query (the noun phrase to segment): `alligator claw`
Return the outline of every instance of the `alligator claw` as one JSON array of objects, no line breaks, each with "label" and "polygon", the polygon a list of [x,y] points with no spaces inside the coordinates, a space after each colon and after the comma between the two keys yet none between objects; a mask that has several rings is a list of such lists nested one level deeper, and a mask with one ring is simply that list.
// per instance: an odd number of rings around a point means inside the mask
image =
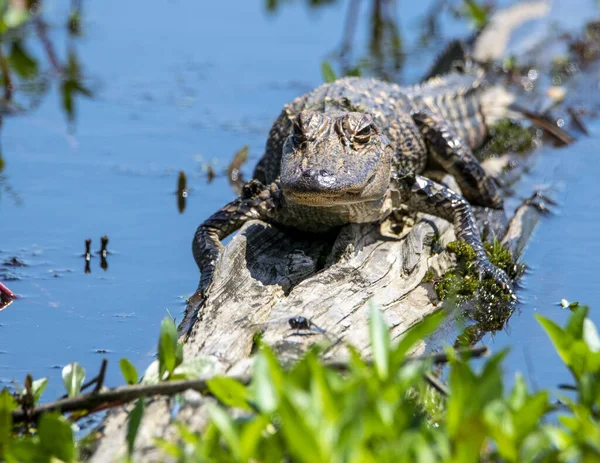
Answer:
[{"label": "alligator claw", "polygon": [[487,258],[486,260],[477,262],[477,272],[480,279],[492,279],[503,291],[509,295],[512,300],[516,300],[516,296],[513,291],[511,281],[507,274],[502,270],[493,265]]}]

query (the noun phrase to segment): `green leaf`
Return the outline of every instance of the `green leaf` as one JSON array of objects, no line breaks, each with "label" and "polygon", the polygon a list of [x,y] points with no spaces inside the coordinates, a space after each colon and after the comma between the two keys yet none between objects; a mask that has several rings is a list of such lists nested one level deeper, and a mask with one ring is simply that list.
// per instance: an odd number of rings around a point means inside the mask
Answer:
[{"label": "green leaf", "polygon": [[334,82],[337,78],[335,73],[333,69],[330,64],[326,61],[322,61],[321,67],[321,71],[322,75],[324,81],[328,83]]},{"label": "green leaf", "polygon": [[32,58],[27,52],[20,41],[16,41],[12,43],[10,54],[8,60],[11,66],[20,77],[27,79],[33,79],[38,73],[38,66],[37,61]]},{"label": "green leaf", "polygon": [[253,369],[253,388],[256,402],[260,410],[264,413],[271,413],[275,411],[278,405],[279,399],[279,394],[272,378],[268,360],[264,348],[255,358]]},{"label": "green leaf", "polygon": [[226,442],[227,442],[236,460],[240,460],[241,450],[241,446],[238,434],[235,429],[233,422],[225,410],[213,404],[208,403],[207,406],[207,410],[213,424],[218,428]]},{"label": "green leaf", "polygon": [[474,23],[476,27],[480,28],[487,23],[487,15],[486,11],[473,0],[465,0],[465,4],[467,12]]},{"label": "green leaf", "polygon": [[446,316],[445,310],[439,310],[426,317],[420,322],[406,331],[401,338],[393,352],[393,357],[396,362],[400,362],[404,360],[408,352],[419,342],[426,338],[437,329]]},{"label": "green leaf", "polygon": [[184,357],[183,344],[176,342],[175,347],[175,368],[182,364]]},{"label": "green leaf", "polygon": [[566,327],[566,331],[571,334],[575,340],[583,339],[583,325],[588,313],[588,306],[578,306],[572,313],[570,317]]},{"label": "green leaf", "polygon": [[62,377],[65,388],[69,397],[73,397],[79,394],[81,390],[81,387],[85,379],[85,369],[80,365],[76,361],[65,366],[62,371]]},{"label": "green leaf", "polygon": [[[47,453],[46,449],[42,448],[38,437],[26,438],[14,439],[11,443],[10,452],[2,456],[6,458],[6,463],[34,463],[50,461],[52,463],[56,462],[56,459],[52,459]],[[0,457],[2,454],[0,451]]]},{"label": "green leaf", "polygon": [[174,322],[171,317],[168,316],[163,319],[160,331],[158,347],[159,373],[160,380],[165,379],[165,375],[170,375],[177,365],[177,357],[178,333]]},{"label": "green leaf", "polygon": [[37,404],[48,384],[48,378],[44,377],[46,378],[41,378],[33,381],[32,384],[32,388],[31,388],[34,398],[34,403],[36,403]]},{"label": "green leaf", "polygon": [[550,410],[549,399],[549,395],[547,391],[542,391],[532,396],[528,397],[527,401],[514,417],[515,429],[520,439],[524,439],[529,434],[534,431],[543,416]]},{"label": "green leaf", "polygon": [[48,413],[41,416],[39,424],[38,433],[40,440],[40,445],[47,455],[55,457],[64,462],[69,462],[74,461],[76,453],[75,442],[70,423],[62,415],[55,413]]},{"label": "green leaf", "polygon": [[129,457],[131,457],[133,453],[135,442],[140,425],[144,414],[145,406],[145,401],[144,397],[140,397],[136,402],[134,407],[129,416],[126,439],[127,440],[128,452]]},{"label": "green leaf", "polygon": [[353,77],[360,77],[362,73],[360,66],[356,66],[356,67],[349,69],[345,74],[346,76]]},{"label": "green leaf", "polygon": [[209,356],[199,356],[184,361],[174,369],[171,379],[190,379],[204,377],[211,377],[218,373],[219,369],[219,362],[215,357]]},{"label": "green leaf", "polygon": [[127,384],[132,385],[137,384],[138,380],[138,374],[136,369],[134,365],[126,358],[121,358],[119,363],[122,374]]},{"label": "green leaf", "polygon": [[253,418],[250,422],[245,424],[244,428],[241,434],[240,443],[241,461],[259,461],[256,457],[256,451],[261,441],[261,437],[265,429],[270,424],[269,420],[265,417],[258,415]]},{"label": "green leaf", "polygon": [[199,435],[192,431],[185,423],[181,422],[176,422],[176,426],[182,441],[187,445],[196,446],[200,443],[201,439]]},{"label": "green leaf", "polygon": [[573,339],[570,335],[554,322],[551,320],[539,315],[535,315],[537,320],[545,330],[562,360],[565,364],[569,365],[569,348],[573,341]]},{"label": "green leaf", "polygon": [[239,382],[231,378],[225,377],[216,377],[207,381],[207,386],[212,394],[226,406],[250,410],[252,409],[248,404],[246,387]]},{"label": "green leaf", "polygon": [[17,405],[13,397],[5,387],[0,394],[0,458],[3,455],[10,441],[12,430],[12,411],[16,409]]},{"label": "green leaf", "polygon": [[310,365],[311,395],[314,409],[325,416],[328,421],[334,421],[338,420],[341,412],[340,406],[336,401],[334,392],[328,380],[327,371],[319,361],[316,355],[310,355]]},{"label": "green leaf", "polygon": [[287,398],[283,398],[278,411],[281,417],[281,425],[285,441],[285,445],[294,458],[293,461],[296,461],[309,463],[325,461],[331,461],[324,457],[320,454],[319,440],[316,434],[317,431],[309,426],[306,415],[302,411],[295,408]]},{"label": "green leaf", "polygon": [[370,311],[370,318],[369,323],[372,352],[375,366],[377,373],[380,379],[385,381],[388,377],[389,373],[390,339],[390,335],[388,327],[383,319],[381,312],[373,301],[369,301]]},{"label": "green leaf", "polygon": [[142,384],[156,384],[160,382],[159,369],[159,362],[157,359],[150,363],[150,364],[145,371],[141,381]]},{"label": "green leaf", "polygon": [[173,442],[167,440],[162,438],[154,438],[154,444],[168,456],[172,457],[176,461],[185,461],[185,453],[182,447]]},{"label": "green leaf", "polygon": [[525,403],[528,397],[526,384],[522,374],[521,373],[517,373],[512,391],[508,399],[508,404],[513,410],[520,409]]},{"label": "green leaf", "polygon": [[587,318],[584,320],[583,331],[583,338],[589,348],[593,352],[600,352],[600,337],[597,329],[595,325],[591,319]]},{"label": "green leaf", "polygon": [[19,8],[10,6],[4,15],[3,19],[5,23],[8,28],[15,28],[20,26],[26,22],[29,18],[29,11],[25,8],[17,7]]}]

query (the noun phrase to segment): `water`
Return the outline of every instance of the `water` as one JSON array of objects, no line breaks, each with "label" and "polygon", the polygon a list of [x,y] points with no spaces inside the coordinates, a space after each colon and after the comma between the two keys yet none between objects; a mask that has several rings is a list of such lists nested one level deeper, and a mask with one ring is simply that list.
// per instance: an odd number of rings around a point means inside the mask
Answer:
[{"label": "water", "polygon": [[[52,378],[45,398],[61,395],[60,367],[78,360],[93,377],[103,357],[109,357],[107,385],[121,384],[117,361],[126,356],[142,371],[153,358],[160,320],[169,313],[180,320],[185,300],[197,286],[198,272],[191,255],[191,238],[198,223],[234,197],[223,173],[235,151],[248,144],[249,160],[244,169],[247,178],[262,152],[268,129],[284,103],[321,83],[321,62],[341,45],[346,8],[343,1],[312,10],[299,1],[281,6],[275,14],[268,14],[262,1],[211,2],[169,1],[84,2],[82,38],[70,38],[64,26],[69,11],[65,2],[45,2],[44,17],[50,24],[48,34],[61,62],[65,62],[69,49],[75,50],[93,98],[75,97],[75,117],[71,124],[62,109],[57,79],[36,109],[3,120],[2,149],[5,163],[0,201],[0,262],[16,256],[27,267],[0,267],[1,279],[22,298],[0,313],[0,379],[22,381],[26,373]],[[524,280],[522,313],[512,319],[509,330],[488,340],[494,349],[507,345],[514,346],[508,370],[528,370],[525,355],[536,365],[532,374],[539,384],[554,385],[562,378],[557,360],[531,313],[541,313],[561,321],[567,316],[556,304],[561,297],[594,304],[598,298],[595,271],[600,248],[594,233],[600,219],[600,212],[590,207],[590,199],[598,196],[595,136],[560,151],[544,148],[532,175],[522,183],[523,194],[538,183],[559,183],[559,213],[543,220],[523,258],[533,268]],[[401,2],[398,14],[404,54],[401,69],[385,69],[401,82],[414,82],[422,75],[447,36],[466,35],[468,23],[445,14],[423,44],[423,14],[435,4],[434,0],[417,5]],[[99,249],[102,235],[109,236],[108,270],[102,270],[97,254],[91,259],[91,273],[84,273],[84,240],[91,237],[93,252]],[[367,54],[368,23],[360,14],[350,62],[361,62]],[[186,173],[190,191],[185,212],[179,213],[175,191],[180,170]],[[42,69],[51,68],[37,39],[26,43]],[[218,174],[212,183],[207,183],[207,164]],[[361,2],[361,13],[368,13],[368,2]]]}]

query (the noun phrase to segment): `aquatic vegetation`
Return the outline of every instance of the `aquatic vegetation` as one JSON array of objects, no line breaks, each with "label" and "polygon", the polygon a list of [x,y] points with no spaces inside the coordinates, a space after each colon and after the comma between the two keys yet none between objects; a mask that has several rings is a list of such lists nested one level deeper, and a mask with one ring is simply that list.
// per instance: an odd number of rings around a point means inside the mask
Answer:
[{"label": "aquatic vegetation", "polygon": [[[481,279],[474,269],[470,264],[475,257],[475,252],[468,244],[458,241],[447,244],[447,250],[455,254],[457,258],[457,267],[447,272],[434,282],[434,289],[439,299],[443,301],[449,299],[461,304],[469,302],[470,306],[469,316],[479,323],[479,328],[486,331],[496,331],[502,328],[514,311],[514,305],[509,295],[491,279]],[[510,279],[514,281],[518,280],[524,272],[525,266],[515,260],[510,250],[505,247],[498,241],[483,243],[490,262],[507,273]]]},{"label": "aquatic vegetation", "polygon": [[535,137],[532,129],[524,127],[519,123],[510,119],[505,118],[494,124],[490,129],[490,140],[479,151],[479,156],[484,157],[488,157],[494,155],[500,155],[508,153],[526,153],[532,150],[535,146]]}]

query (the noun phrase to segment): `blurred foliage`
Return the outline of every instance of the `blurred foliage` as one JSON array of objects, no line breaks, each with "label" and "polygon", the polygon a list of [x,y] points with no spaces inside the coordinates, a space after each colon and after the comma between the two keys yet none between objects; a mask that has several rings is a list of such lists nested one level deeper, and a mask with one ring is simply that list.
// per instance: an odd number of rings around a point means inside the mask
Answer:
[{"label": "blurred foliage", "polygon": [[531,151],[535,146],[535,129],[523,127],[520,123],[507,118],[500,120],[490,127],[490,134],[489,141],[478,150],[477,156],[481,158],[485,158],[496,155],[502,155],[508,153],[526,153]]},{"label": "blurred foliage", "polygon": [[490,9],[489,6],[484,6],[473,0],[465,0],[462,10],[464,16],[466,16],[472,22],[476,29],[480,29],[486,25],[488,21],[488,17]]},{"label": "blurred foliage", "polygon": [[[210,389],[221,405],[208,405],[212,422],[201,436],[179,424],[179,443],[158,440],[157,444],[172,458],[180,462],[292,461],[296,462],[375,461],[462,462],[600,461],[600,342],[595,326],[587,317],[587,308],[578,306],[564,329],[543,317],[538,318],[572,375],[574,398],[561,395],[557,403],[548,391],[530,391],[520,374],[509,391],[504,383],[502,365],[507,351],[493,355],[478,369],[448,351],[451,358],[448,380],[448,395],[444,396],[427,386],[424,376],[430,366],[427,362],[406,362],[406,354],[421,339],[431,333],[441,318],[433,317],[415,327],[396,346],[391,343],[388,330],[377,310],[371,312],[371,336],[373,363],[366,362],[353,352],[346,373],[322,366],[316,352],[311,352],[290,370],[284,370],[269,347],[263,346],[256,358],[252,383],[248,387],[231,379],[210,382]],[[235,418],[229,413],[228,408],[236,408]]]},{"label": "blurred foliage", "polygon": [[81,16],[81,3],[75,0],[71,2],[71,7],[64,23],[68,33],[66,60],[62,62],[48,33],[48,26],[43,16],[44,11],[42,2],[38,0],[0,0],[0,64],[2,93],[0,97],[0,115],[17,114],[36,108],[53,87],[52,82],[60,83],[57,87],[60,93],[61,107],[68,121],[73,122],[75,118],[75,102],[78,96],[92,98],[93,94],[88,85],[77,56],[74,41],[83,34]]},{"label": "blurred foliage", "polygon": [[[425,357],[409,362],[409,355],[420,341],[434,332],[444,318],[444,312],[440,311],[426,318],[393,343],[382,313],[372,304],[369,324],[372,358],[368,362],[351,348],[348,362],[343,369],[322,364],[318,350],[310,351],[290,369],[284,368],[270,348],[262,344],[255,358],[252,377],[248,385],[230,377],[214,377],[207,382],[208,391],[218,401],[205,403],[211,421],[200,435],[180,423],[175,423],[178,432],[175,440],[156,439],[156,444],[168,458],[181,462],[231,462],[264,461],[319,462],[345,461],[368,462],[390,461],[441,462],[551,462],[600,461],[600,338],[586,306],[566,303],[562,306],[573,312],[564,328],[546,318],[537,317],[571,375],[573,383],[565,386],[571,393],[559,395],[557,402],[547,390],[531,392],[519,374],[511,389],[507,391],[502,366],[507,351],[493,355],[477,368],[451,348],[445,350],[450,360],[446,386],[432,388],[432,359]],[[43,413],[33,428],[13,425],[12,411],[31,409],[37,404],[47,383],[45,378],[35,381],[29,375],[22,390],[10,393],[6,388],[0,394],[0,459],[9,462],[76,462],[90,445],[89,439],[76,443],[74,424],[57,413]],[[199,361],[183,359],[173,320],[167,316],[161,326],[155,382],[206,376],[206,367],[184,376],[178,371],[183,365]],[[130,414],[125,438],[130,460],[144,415],[145,399],[138,398]],[[63,376],[68,394],[80,393],[85,371],[75,363],[65,366]],[[126,359],[121,364],[125,381],[130,384],[137,382],[137,371]]]}]

